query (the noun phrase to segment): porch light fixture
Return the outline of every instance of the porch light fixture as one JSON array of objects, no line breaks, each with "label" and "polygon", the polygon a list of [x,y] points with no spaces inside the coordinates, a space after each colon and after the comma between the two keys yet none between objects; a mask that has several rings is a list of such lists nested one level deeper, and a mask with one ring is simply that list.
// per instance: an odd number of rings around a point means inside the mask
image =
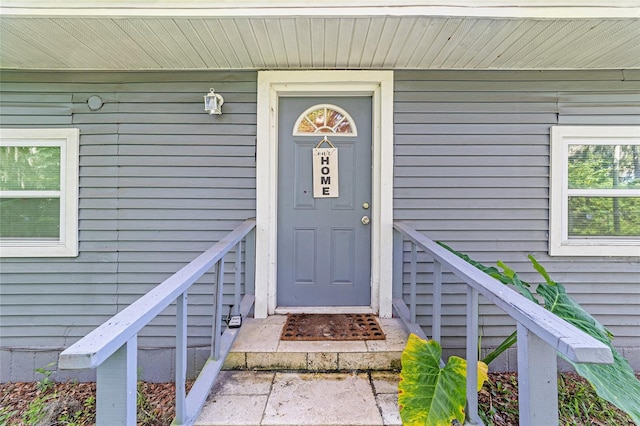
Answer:
[{"label": "porch light fixture", "polygon": [[214,88],[211,88],[209,93],[204,96],[205,111],[206,111],[211,115],[221,115],[222,113],[221,108],[224,102],[224,98],[221,95],[214,92]]}]

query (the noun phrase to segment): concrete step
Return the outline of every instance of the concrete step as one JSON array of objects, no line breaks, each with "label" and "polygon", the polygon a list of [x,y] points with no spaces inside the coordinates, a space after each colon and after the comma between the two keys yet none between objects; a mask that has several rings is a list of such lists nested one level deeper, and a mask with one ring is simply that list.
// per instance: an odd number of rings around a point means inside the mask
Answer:
[{"label": "concrete step", "polygon": [[377,319],[386,336],[386,340],[352,341],[280,341],[280,335],[286,319],[284,315],[276,315],[263,319],[246,318],[223,368],[230,370],[238,369],[261,370],[289,370],[308,371],[399,370],[401,353],[407,341],[408,333],[399,319]]}]

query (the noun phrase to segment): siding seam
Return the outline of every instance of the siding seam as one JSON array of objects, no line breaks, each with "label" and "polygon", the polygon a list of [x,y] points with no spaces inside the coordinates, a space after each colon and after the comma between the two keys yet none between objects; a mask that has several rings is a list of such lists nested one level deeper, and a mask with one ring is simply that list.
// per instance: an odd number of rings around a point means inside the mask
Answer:
[{"label": "siding seam", "polygon": [[115,108],[118,119],[116,125],[117,129],[116,148],[116,189],[115,194],[116,200],[115,204],[116,212],[116,242],[115,246],[116,254],[116,301],[114,315],[120,311],[120,281],[121,277],[120,246],[120,229],[121,225],[120,210],[121,166],[121,159],[120,152],[121,146],[120,142],[121,134],[120,101],[118,96],[116,96],[116,108]]}]

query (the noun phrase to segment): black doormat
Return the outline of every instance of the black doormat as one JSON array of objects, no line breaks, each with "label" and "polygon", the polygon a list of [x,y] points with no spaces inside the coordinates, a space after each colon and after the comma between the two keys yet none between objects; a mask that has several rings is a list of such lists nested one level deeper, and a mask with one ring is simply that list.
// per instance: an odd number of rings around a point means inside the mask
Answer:
[{"label": "black doormat", "polygon": [[371,314],[288,314],[287,319],[281,334],[281,340],[288,341],[311,341],[334,340],[382,340],[386,339],[385,335],[377,321],[375,316]]}]

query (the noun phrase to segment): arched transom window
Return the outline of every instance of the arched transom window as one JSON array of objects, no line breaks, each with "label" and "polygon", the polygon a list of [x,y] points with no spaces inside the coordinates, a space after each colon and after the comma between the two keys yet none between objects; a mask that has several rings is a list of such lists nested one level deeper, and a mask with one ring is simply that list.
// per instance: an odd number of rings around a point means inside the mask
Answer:
[{"label": "arched transom window", "polygon": [[326,104],[322,104],[313,106],[302,113],[296,121],[293,131],[293,135],[308,135],[320,133],[329,133],[338,134],[344,136],[356,136],[357,134],[355,123],[349,114],[344,110],[334,105]]}]

